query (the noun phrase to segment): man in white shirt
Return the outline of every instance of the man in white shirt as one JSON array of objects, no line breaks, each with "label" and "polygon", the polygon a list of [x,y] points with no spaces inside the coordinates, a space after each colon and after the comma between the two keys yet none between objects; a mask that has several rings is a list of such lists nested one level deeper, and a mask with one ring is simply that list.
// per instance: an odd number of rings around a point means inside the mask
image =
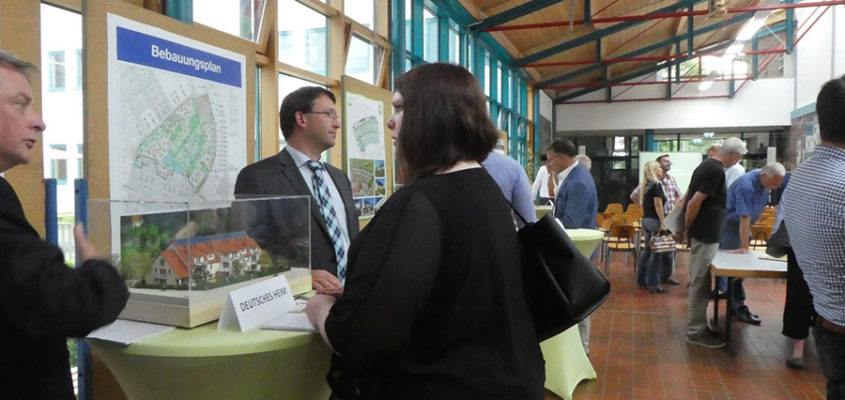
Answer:
[{"label": "man in white shirt", "polygon": [[745,168],[740,164],[742,163],[738,163],[733,166],[725,170],[726,182],[726,188],[730,188],[731,184],[737,179],[746,173]]},{"label": "man in white shirt", "polygon": [[535,199],[539,196],[539,203],[543,205],[549,204],[553,201],[559,181],[556,174],[549,174],[548,158],[547,158],[546,154],[542,154],[539,159],[543,165],[539,168],[532,187],[532,194]]}]

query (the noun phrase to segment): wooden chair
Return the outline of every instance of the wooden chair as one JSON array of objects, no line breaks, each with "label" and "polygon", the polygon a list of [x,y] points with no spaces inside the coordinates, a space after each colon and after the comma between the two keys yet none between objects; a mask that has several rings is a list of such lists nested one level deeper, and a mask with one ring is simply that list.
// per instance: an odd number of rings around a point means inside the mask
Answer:
[{"label": "wooden chair", "polygon": [[636,230],[630,223],[616,222],[611,223],[608,235],[603,239],[604,249],[605,274],[609,275],[610,252],[626,252],[626,265],[629,263],[629,256],[627,253],[633,253],[634,257],[634,271],[636,271],[638,249],[635,240]]},{"label": "wooden chair", "polygon": [[638,210],[640,213],[643,210],[641,205],[637,203],[630,203],[627,208],[626,211],[626,213],[630,212],[633,210]]},{"label": "wooden chair", "polygon": [[613,215],[622,214],[623,212],[623,208],[621,203],[609,203],[604,211],[604,213]]},{"label": "wooden chair", "polygon": [[750,242],[750,250],[765,250],[767,243],[767,239],[771,236],[772,226],[770,225],[766,225],[764,226],[752,226],[751,229],[752,238]]},{"label": "wooden chair", "polygon": [[629,208],[623,215],[627,215],[631,217],[633,221],[637,221],[641,219],[643,217],[644,213],[642,209],[633,209]]}]

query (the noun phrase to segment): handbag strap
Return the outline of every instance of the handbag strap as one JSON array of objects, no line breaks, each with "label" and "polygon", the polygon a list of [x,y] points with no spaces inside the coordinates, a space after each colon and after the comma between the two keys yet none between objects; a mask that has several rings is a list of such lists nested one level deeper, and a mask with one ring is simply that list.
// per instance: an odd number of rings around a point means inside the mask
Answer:
[{"label": "handbag strap", "polygon": [[505,199],[508,204],[513,212],[515,214],[516,214],[523,223],[523,225],[528,225],[529,223],[515,208],[511,202],[506,199]]}]

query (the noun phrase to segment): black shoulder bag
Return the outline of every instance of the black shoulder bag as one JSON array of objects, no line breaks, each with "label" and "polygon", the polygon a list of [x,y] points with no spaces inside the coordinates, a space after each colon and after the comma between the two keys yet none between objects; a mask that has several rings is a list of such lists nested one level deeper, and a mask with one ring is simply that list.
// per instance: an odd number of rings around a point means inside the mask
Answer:
[{"label": "black shoulder bag", "polygon": [[609,297],[610,283],[593,264],[591,260],[581,254],[567,234],[559,220],[549,213],[533,223],[528,222],[511,206],[514,212],[525,224],[518,232],[519,239],[522,249],[522,266],[524,290],[539,342],[552,337],[583,320],[599,307]]}]

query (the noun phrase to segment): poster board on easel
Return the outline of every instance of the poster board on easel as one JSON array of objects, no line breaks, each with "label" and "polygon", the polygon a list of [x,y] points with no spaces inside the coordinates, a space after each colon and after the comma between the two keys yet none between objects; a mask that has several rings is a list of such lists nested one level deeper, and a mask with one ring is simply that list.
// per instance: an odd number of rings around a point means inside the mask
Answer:
[{"label": "poster board on easel", "polygon": [[344,165],[352,186],[353,198],[361,220],[369,220],[393,191],[394,180],[393,149],[391,133],[386,127],[387,122],[391,115],[391,107],[392,93],[388,91],[368,84],[344,75],[341,81],[343,112],[343,142]]}]

